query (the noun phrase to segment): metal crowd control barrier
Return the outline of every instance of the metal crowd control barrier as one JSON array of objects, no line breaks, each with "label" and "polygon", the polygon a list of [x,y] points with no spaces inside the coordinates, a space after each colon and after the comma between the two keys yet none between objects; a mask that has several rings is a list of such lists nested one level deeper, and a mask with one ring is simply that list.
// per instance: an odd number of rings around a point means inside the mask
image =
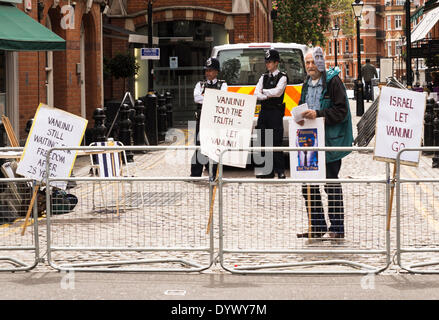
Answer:
[{"label": "metal crowd control barrier", "polygon": [[412,151],[430,151],[439,152],[439,147],[423,147],[421,148],[407,148],[399,151],[397,155],[396,168],[396,182],[397,240],[397,264],[404,270],[414,273],[439,273],[439,261],[438,257],[439,249],[439,201],[438,197],[439,187],[439,178],[431,178],[436,175],[429,164],[430,169],[419,170],[418,168],[406,166],[401,166],[401,154]]},{"label": "metal crowd control barrier", "polygon": [[[6,161],[0,168],[4,178],[1,179],[0,186],[0,271],[28,271],[36,267],[39,261],[38,221],[37,203],[37,200],[30,209],[31,198],[35,188],[33,181],[28,179],[15,177],[16,164],[11,164],[15,159],[20,157],[23,148],[0,148],[0,158],[12,160],[10,162]],[[27,223],[27,228],[22,232],[26,214],[30,210],[30,218]]]},{"label": "metal crowd control barrier", "polygon": [[[186,152],[197,147],[172,146],[168,147],[101,147],[51,148],[47,155],[46,185],[56,181],[75,181],[77,185],[74,189],[78,202],[73,211],[68,214],[56,214],[56,209],[48,203],[47,226],[47,258],[50,266],[59,270],[92,271],[167,271],[198,272],[209,268],[213,262],[213,223],[208,234],[207,231],[209,204],[212,196],[212,186],[208,187],[208,178],[174,177],[132,177],[124,176],[99,178],[81,177],[65,179],[50,178],[50,154],[59,150],[74,150],[98,153],[120,152],[125,150],[140,151],[149,151]],[[106,204],[102,210],[93,210],[93,199],[91,199],[93,184],[97,184],[96,201],[102,201]]]},{"label": "metal crowd control barrier", "polygon": [[[332,274],[355,273],[366,274],[383,272],[390,264],[390,231],[386,229],[387,209],[389,205],[390,176],[388,164],[385,164],[385,176],[379,179],[341,179],[299,180],[288,178],[284,180],[274,179],[232,179],[223,177],[223,157],[226,152],[247,151],[251,152],[262,151],[338,151],[371,152],[374,148],[296,148],[267,147],[263,148],[231,149],[221,152],[219,168],[219,260],[224,269],[233,273],[283,273],[316,274],[328,273]],[[302,184],[314,184],[339,183],[343,186],[345,221],[345,238],[344,242],[331,240],[316,240],[308,241],[296,238],[296,234],[308,230],[308,221],[304,198],[302,194]],[[381,258],[375,265],[371,265],[371,256]],[[322,189],[323,207],[327,208],[325,194]]]}]

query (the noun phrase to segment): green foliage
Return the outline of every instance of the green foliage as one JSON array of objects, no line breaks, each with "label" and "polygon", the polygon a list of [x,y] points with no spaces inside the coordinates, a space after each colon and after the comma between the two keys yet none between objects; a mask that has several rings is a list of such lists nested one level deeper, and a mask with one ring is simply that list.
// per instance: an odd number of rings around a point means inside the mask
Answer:
[{"label": "green foliage", "polygon": [[328,30],[330,19],[329,10],[333,0],[277,0],[278,12],[277,17],[274,21],[274,37],[276,42],[294,42],[304,44],[310,44],[314,45],[323,44],[325,40],[324,32]]},{"label": "green foliage", "polygon": [[108,62],[108,68],[112,76],[113,76],[117,79],[122,78],[127,78],[135,76],[137,74],[140,67],[136,61],[134,56],[128,53],[126,54],[119,53]]},{"label": "green foliage", "polygon": [[353,22],[351,5],[352,1],[348,0],[279,0],[273,2],[273,6],[277,6],[277,18],[273,21],[274,33],[274,41],[283,42],[294,42],[303,44],[318,45],[324,45],[326,38],[324,33],[332,27],[331,22],[335,13],[341,22],[340,26],[345,35],[351,35],[353,31]]},{"label": "green foliage", "polygon": [[331,6],[331,11],[333,16],[336,15],[339,19],[339,25],[342,31],[345,36],[354,36],[354,22],[355,22],[352,8],[352,4],[353,0],[333,0]]}]

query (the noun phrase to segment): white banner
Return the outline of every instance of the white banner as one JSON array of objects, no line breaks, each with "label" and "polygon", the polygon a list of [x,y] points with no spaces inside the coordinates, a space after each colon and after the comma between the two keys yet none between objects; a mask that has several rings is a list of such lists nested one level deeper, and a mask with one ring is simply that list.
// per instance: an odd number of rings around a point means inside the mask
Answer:
[{"label": "white banner", "polygon": [[[17,168],[17,173],[25,177],[39,181],[44,181],[46,173],[46,157],[49,149],[56,147],[74,147],[79,146],[83,137],[88,121],[85,119],[62,110],[49,107],[41,103],[36,112],[32,126],[28,136],[22,156]],[[56,150],[51,153],[49,167],[50,177],[69,177],[76,157],[76,151],[68,150]],[[65,188],[66,183],[61,184],[57,182],[53,184],[58,187]]]},{"label": "white banner", "polygon": [[[200,122],[200,141],[201,153],[207,156],[215,162],[219,162],[219,155],[223,150],[233,148],[246,148],[250,147],[250,142],[256,102],[256,96],[211,89],[206,89],[205,91]],[[229,152],[225,153],[223,160],[223,164],[242,168],[246,167],[248,152]]]},{"label": "white banner", "polygon": [[[325,152],[323,151],[290,151],[290,172],[291,178],[300,179],[326,179]],[[324,118],[317,118],[313,120],[306,119],[303,126],[299,125],[293,120],[289,120],[289,147],[325,147]]]},{"label": "white banner", "polygon": [[[382,87],[378,108],[376,128],[376,135],[374,155],[374,160],[391,162],[395,162],[398,151],[404,148],[417,148],[421,146],[421,141],[423,130],[424,115],[426,104],[426,94],[422,92],[418,92],[388,87]],[[410,152],[405,152],[400,156],[403,163],[409,165],[418,165],[420,154],[417,150]]]}]

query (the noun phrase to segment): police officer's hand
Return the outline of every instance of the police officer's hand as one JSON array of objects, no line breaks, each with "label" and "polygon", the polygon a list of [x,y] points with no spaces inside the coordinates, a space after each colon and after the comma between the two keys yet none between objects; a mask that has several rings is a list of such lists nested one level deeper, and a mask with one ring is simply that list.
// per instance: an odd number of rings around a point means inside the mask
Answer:
[{"label": "police officer's hand", "polygon": [[305,119],[310,119],[312,120],[316,118],[317,116],[317,114],[315,110],[307,110],[303,112],[302,115]]}]

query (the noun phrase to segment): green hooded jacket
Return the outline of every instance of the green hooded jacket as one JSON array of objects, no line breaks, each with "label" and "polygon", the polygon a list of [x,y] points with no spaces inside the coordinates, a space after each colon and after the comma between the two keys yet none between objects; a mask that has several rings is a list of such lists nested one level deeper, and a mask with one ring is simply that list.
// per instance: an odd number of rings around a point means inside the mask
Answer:
[{"label": "green hooded jacket", "polygon": [[[339,68],[331,68],[323,73],[323,88],[322,95],[320,99],[320,110],[317,111],[317,117],[325,117],[325,146],[330,147],[351,147],[353,142],[353,137],[352,122],[348,99],[345,88],[341,80],[338,76],[340,72]],[[335,151],[333,152],[326,152],[326,163],[337,161],[348,155],[351,151]],[[307,77],[304,83],[299,104],[305,103],[307,94],[309,77]]]}]

